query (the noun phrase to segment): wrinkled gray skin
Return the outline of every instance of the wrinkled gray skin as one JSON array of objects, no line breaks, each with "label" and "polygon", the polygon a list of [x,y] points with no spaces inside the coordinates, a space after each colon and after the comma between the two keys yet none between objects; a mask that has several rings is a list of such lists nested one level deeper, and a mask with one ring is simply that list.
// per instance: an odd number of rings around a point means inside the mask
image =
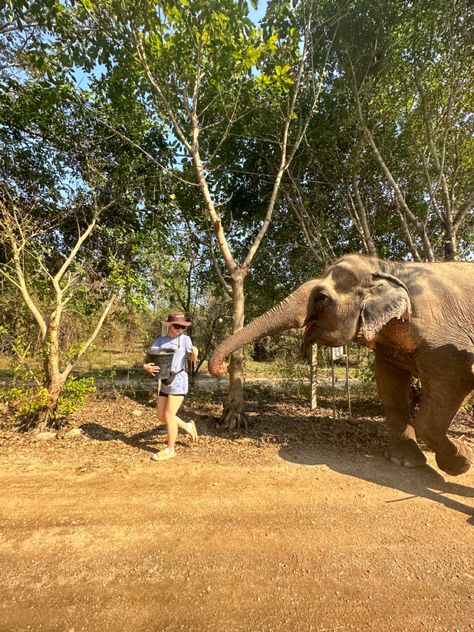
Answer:
[{"label": "wrinkled gray skin", "polygon": [[[319,277],[305,283],[283,301],[222,342],[209,360],[209,372],[218,377],[225,372],[225,358],[234,351],[260,338],[288,329],[304,327],[303,350],[313,343],[331,346],[343,346],[353,341],[375,350],[375,367],[377,387],[391,432],[391,439],[385,455],[394,463],[409,467],[421,466],[427,461],[416,441],[422,441],[435,452],[438,466],[452,476],[467,472],[473,461],[473,453],[464,443],[447,438],[447,431],[463,400],[474,387],[474,264],[458,262],[420,263],[399,263],[382,261],[374,257],[352,254],[341,258]],[[410,376],[418,376],[422,386],[421,403],[415,420],[410,419]]]}]

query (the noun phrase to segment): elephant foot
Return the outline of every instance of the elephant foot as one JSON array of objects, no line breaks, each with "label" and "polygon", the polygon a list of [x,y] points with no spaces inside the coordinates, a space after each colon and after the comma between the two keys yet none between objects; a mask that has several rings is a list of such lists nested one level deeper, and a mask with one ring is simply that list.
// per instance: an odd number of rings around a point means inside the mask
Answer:
[{"label": "elephant foot", "polygon": [[414,439],[408,438],[403,438],[392,441],[389,445],[385,453],[385,457],[391,462],[397,465],[411,468],[426,465],[426,458]]},{"label": "elephant foot", "polygon": [[468,471],[470,467],[474,462],[474,455],[470,448],[458,441],[450,440],[449,451],[442,452],[440,451],[436,452],[436,461],[439,468],[448,474],[454,476],[462,474]]}]

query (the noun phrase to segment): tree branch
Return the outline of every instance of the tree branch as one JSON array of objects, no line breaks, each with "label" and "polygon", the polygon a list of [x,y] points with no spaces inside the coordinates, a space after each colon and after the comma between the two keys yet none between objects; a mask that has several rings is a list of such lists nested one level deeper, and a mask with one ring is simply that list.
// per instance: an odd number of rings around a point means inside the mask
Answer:
[{"label": "tree branch", "polygon": [[61,375],[65,381],[73,368],[95,340],[118,295],[114,293],[107,303],[98,321],[94,330],[87,340],[83,344],[78,352],[73,359],[66,366]]},{"label": "tree branch", "polygon": [[[14,284],[20,289],[24,301],[37,323],[43,340],[47,337],[47,323],[39,308],[35,303],[28,289],[21,260],[21,255],[26,243],[26,239],[22,231],[21,225],[16,214],[14,202],[8,194],[11,210],[7,208],[5,202],[1,201],[1,208],[3,216],[0,223],[4,230],[8,241],[12,249],[13,257],[13,265],[18,282]],[[20,243],[17,239],[16,230],[21,234]]]},{"label": "tree branch", "polygon": [[166,98],[162,90],[160,85],[156,80],[149,65],[144,47],[141,39],[137,39],[134,34],[136,49],[142,66],[155,93],[165,108],[167,113],[171,120],[176,134],[189,153],[192,154],[192,147],[185,135],[169,102]]},{"label": "tree branch", "polygon": [[[260,230],[250,248],[242,266],[245,272],[249,270],[252,261],[268,229],[270,224],[284,174],[288,169],[305,135],[319,98],[322,87],[322,75],[317,88],[313,96],[312,104],[306,119],[287,158],[288,141],[290,126],[293,118],[298,97],[300,96],[304,69],[310,52],[311,30],[311,13],[305,28],[304,39],[304,45],[298,69],[295,85],[284,124],[281,140],[281,150],[280,163],[276,174],[272,192],[267,208],[266,214]],[[329,54],[328,50],[326,62]]]},{"label": "tree branch", "polygon": [[425,224],[416,217],[409,207],[396,181],[382,156],[369,129],[366,124],[362,109],[359,92],[356,81],[354,70],[351,61],[349,60],[352,72],[353,90],[356,102],[356,106],[360,124],[366,138],[373,151],[374,155],[394,192],[399,203],[405,214],[416,227],[422,238],[427,259],[432,262],[435,259],[431,244],[427,233]]}]

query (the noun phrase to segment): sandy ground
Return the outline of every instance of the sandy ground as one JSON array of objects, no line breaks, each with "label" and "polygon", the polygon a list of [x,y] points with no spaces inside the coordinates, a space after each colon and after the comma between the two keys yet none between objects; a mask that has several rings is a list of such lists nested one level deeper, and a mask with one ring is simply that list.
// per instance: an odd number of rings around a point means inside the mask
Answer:
[{"label": "sandy ground", "polygon": [[[213,631],[426,631],[466,632],[474,628],[474,470],[455,478],[440,473],[430,453],[428,467],[412,470],[398,468],[382,458],[385,432],[378,410],[368,411],[364,402],[354,402],[354,419],[331,419],[331,410],[318,410],[315,416],[298,402],[268,402],[257,392],[249,406],[252,422],[247,435],[216,435],[214,420],[220,405],[198,397],[188,399],[182,417],[195,420],[201,436],[197,444],[180,435],[177,458],[162,464],[149,460],[152,452],[163,446],[162,429],[156,429],[153,407],[126,397],[94,401],[72,421],[78,432],[41,440],[4,430],[0,435],[0,573],[0,631]],[[452,430],[474,444],[474,427],[468,414]]]}]

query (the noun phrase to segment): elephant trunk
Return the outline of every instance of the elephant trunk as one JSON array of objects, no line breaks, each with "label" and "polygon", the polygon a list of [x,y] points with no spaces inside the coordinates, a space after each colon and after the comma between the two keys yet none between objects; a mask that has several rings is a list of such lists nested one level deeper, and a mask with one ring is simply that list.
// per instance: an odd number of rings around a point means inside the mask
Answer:
[{"label": "elephant trunk", "polygon": [[268,335],[303,326],[306,318],[308,301],[314,282],[307,282],[281,302],[254,320],[239,331],[228,337],[215,349],[208,362],[208,370],[211,375],[218,377],[223,375],[227,371],[224,363],[227,356],[246,345]]}]

